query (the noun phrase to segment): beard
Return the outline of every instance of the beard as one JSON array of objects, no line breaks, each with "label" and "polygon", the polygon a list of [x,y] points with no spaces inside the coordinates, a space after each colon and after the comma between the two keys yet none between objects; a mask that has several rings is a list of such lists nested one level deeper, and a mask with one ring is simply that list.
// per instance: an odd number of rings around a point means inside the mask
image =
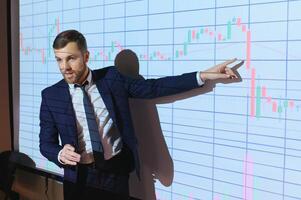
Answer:
[{"label": "beard", "polygon": [[63,76],[65,80],[68,84],[81,84],[80,81],[82,81],[83,77],[84,75],[85,77],[85,71],[87,70],[87,66],[86,66],[81,69],[82,70],[77,71],[71,70],[72,71],[63,72]]}]

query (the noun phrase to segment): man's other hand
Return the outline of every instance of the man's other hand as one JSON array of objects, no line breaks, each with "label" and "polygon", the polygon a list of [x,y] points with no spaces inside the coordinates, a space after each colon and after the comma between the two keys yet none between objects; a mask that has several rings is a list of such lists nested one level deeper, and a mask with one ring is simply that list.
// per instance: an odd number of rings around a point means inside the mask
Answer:
[{"label": "man's other hand", "polygon": [[66,144],[61,151],[61,153],[59,157],[60,161],[65,164],[70,165],[77,165],[77,161],[78,163],[80,160],[80,154],[79,154],[75,152],[75,148],[69,144]]}]

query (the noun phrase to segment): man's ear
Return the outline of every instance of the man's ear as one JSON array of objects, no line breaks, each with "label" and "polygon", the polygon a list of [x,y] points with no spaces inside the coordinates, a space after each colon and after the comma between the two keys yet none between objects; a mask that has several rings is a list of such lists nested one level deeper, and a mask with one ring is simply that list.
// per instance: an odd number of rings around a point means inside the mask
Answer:
[{"label": "man's ear", "polygon": [[90,54],[88,50],[85,52],[84,53],[84,62],[87,63],[89,59],[89,54]]}]

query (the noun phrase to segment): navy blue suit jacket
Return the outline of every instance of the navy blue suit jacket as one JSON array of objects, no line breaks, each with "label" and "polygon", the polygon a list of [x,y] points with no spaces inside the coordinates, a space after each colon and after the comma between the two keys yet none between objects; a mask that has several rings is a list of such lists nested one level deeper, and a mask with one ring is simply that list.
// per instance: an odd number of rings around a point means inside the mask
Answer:
[{"label": "navy blue suit jacket", "polygon": [[[175,94],[193,89],[199,87],[196,77],[196,72],[187,73],[176,76],[171,76],[155,79],[134,79],[123,75],[113,66],[96,70],[92,70],[92,77],[111,117],[114,125],[118,128],[123,141],[130,149],[134,155],[136,171],[139,177],[139,159],[137,149],[137,140],[135,136],[129,105],[128,98],[142,98],[146,99],[153,98]],[[69,90],[69,86],[64,79],[42,91],[42,99],[40,111],[40,151],[42,155],[60,167],[64,167],[64,179],[71,181],[76,181],[76,171],[77,167],[59,164],[57,157],[59,152],[65,144],[72,144],[77,150],[78,148],[76,118]],[[59,143],[59,136],[61,140],[61,146]]]}]

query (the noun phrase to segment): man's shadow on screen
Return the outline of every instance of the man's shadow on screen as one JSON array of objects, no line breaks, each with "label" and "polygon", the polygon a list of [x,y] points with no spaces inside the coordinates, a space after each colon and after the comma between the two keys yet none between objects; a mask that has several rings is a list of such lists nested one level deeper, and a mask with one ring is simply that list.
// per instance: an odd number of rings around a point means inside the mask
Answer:
[{"label": "man's shadow on screen", "polygon": [[[167,145],[164,138],[160,124],[159,115],[155,104],[171,103],[179,100],[188,98],[213,91],[213,89],[217,83],[222,83],[226,84],[236,82],[241,82],[242,80],[237,70],[241,66],[243,65],[243,61],[232,68],[239,78],[234,80],[223,80],[209,81],[202,87],[179,94],[149,100],[141,99],[131,99],[129,100],[131,112],[138,144],[139,157],[141,162],[141,181],[139,181],[135,173],[132,173],[130,177],[130,192],[131,196],[145,200],[151,200],[156,199],[155,188],[154,184],[156,180],[159,180],[162,185],[169,186],[172,184],[174,175],[174,168],[173,161],[169,153]],[[115,65],[120,73],[133,78],[144,79],[144,77],[139,74],[139,63],[137,55],[133,51],[126,49],[118,53],[115,59]]]}]

